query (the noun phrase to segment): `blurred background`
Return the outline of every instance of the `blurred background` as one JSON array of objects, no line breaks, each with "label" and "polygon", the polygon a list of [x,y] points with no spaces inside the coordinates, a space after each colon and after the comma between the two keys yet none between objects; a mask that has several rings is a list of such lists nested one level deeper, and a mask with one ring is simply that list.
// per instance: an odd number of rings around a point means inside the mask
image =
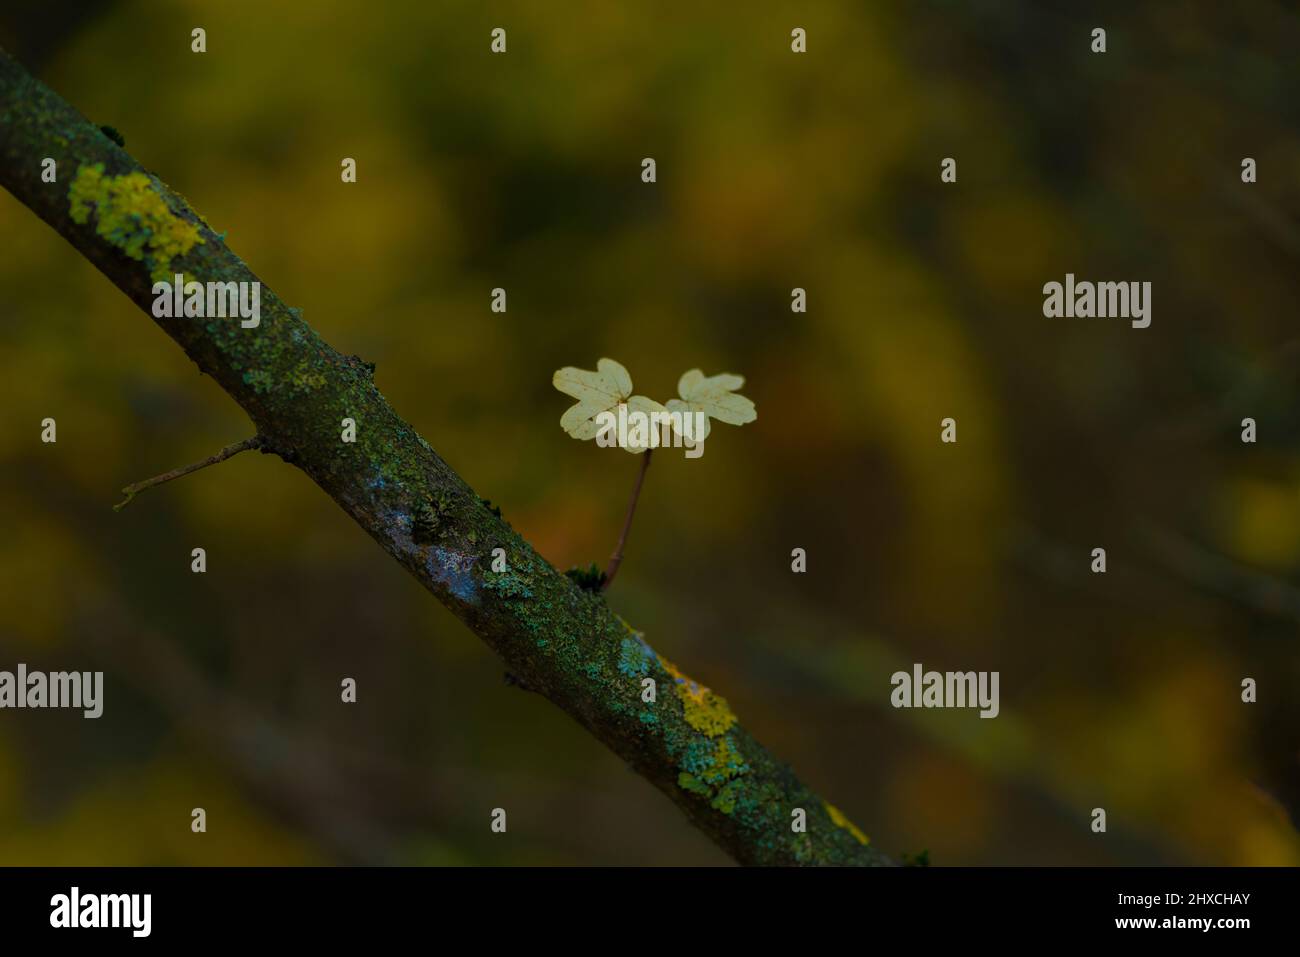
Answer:
[{"label": "blurred background", "polygon": [[[194,205],[266,283],[339,349],[377,363],[376,383],[453,467],[561,569],[608,557],[637,461],[564,436],[552,370],[612,356],[628,366],[638,392],[667,400],[686,368],[743,373],[760,418],[742,430],[718,425],[701,460],[656,455],[611,604],[659,651],[725,695],[752,731],[892,855],[928,850],[934,864],[1300,864],[1300,802],[1300,334],[1294,326],[1300,207],[1300,19],[1286,3],[1100,5],[924,0],[888,3],[474,2],[6,3],[0,43]],[[0,668],[105,670],[105,715],[92,722],[71,711],[0,711],[0,864],[727,864],[670,803],[542,698],[505,686],[500,663],[299,472],[253,453],[148,492],[115,515],[121,486],[205,457],[251,432],[241,411],[71,247],[7,194],[0,195]],[[916,662],[938,670],[1000,670],[1002,715],[891,709],[889,675]],[[1151,280],[1153,324],[1043,318],[1042,287],[1070,271],[1087,280]],[[358,679],[358,705],[338,701],[343,676]],[[508,835],[489,832],[491,808],[508,809]],[[939,444],[942,417],[958,420],[958,444]],[[190,808],[207,809],[208,834],[190,833]],[[507,29],[508,54],[490,54],[489,31]],[[1108,29],[1108,53],[1089,52],[1092,27]],[[791,548],[808,550],[808,574],[790,573]],[[957,158],[958,183],[940,184],[939,163]],[[790,313],[791,288],[807,289],[808,313]],[[1108,550],[1107,574],[1088,571],[1094,546]],[[1259,183],[1240,183],[1244,156],[1258,160]],[[340,183],[341,158],[357,159],[357,184]],[[1239,441],[1244,416],[1258,420],[1258,444]],[[1259,703],[1240,702],[1242,678],[1258,680]],[[58,420],[58,444],[39,442],[44,417]],[[808,54],[790,53],[793,27],[807,29]],[[1090,832],[1091,808],[1108,810],[1106,835]],[[644,156],[658,160],[658,184],[640,182]],[[207,549],[208,573],[190,573],[193,547]],[[207,30],[207,54],[189,52],[193,27]],[[496,286],[508,290],[508,313],[488,309]]]}]

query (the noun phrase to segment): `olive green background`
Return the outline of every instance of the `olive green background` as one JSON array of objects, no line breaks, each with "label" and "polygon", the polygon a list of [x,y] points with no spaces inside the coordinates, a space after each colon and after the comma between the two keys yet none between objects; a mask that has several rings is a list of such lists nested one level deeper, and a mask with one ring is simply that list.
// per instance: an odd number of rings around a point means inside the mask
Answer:
[{"label": "olive green background", "polygon": [[[717,424],[702,460],[657,453],[611,604],[661,652],[722,693],[750,728],[893,856],[928,849],[935,864],[1298,864],[1300,425],[1295,307],[1300,207],[1300,20],[1289,5],[999,3],[382,2],[221,3],[10,3],[0,17],[0,43],[184,196],[264,280],[339,349],[377,363],[376,383],[451,465],[560,568],[605,559],[615,539],[636,460],[563,435],[552,370],[612,356],[629,368],[638,392],[665,401],[686,368],[743,373],[759,420],[740,429]],[[725,864],[667,801],[543,699],[504,685],[499,662],[301,475],[274,458],[248,453],[111,510],[120,486],[209,455],[250,432],[240,411],[73,249],[6,194],[0,210],[0,668],[105,670],[105,714],[0,711],[0,864],[385,862],[479,864]],[[891,709],[889,673],[915,662],[940,670],[999,670],[1002,715]],[[1042,285],[1065,276],[1153,282],[1153,324],[1043,318]],[[1109,29],[1107,54],[1088,52],[1093,26]],[[938,442],[942,417],[957,418],[959,443]],[[359,703],[339,703],[342,677],[358,679]],[[1239,442],[1242,417],[1258,419],[1259,443]],[[508,810],[508,834],[489,833],[491,808]],[[1090,550],[1108,549],[1108,573],[1089,573]],[[1240,183],[1242,157],[1259,161],[1259,183]],[[495,26],[508,29],[508,54],[488,52]],[[357,158],[358,183],[340,183],[341,158]],[[958,184],[938,181],[945,156],[958,159]],[[793,287],[808,289],[808,314],[790,313]],[[808,549],[808,574],[790,573],[793,547]],[[790,52],[792,27],[808,30],[808,54]],[[57,418],[58,444],[38,441],[44,417]],[[208,573],[190,573],[192,547],[207,549]],[[1091,808],[1108,810],[1108,833],[1090,832]],[[208,810],[208,833],[189,832],[194,806]],[[1259,703],[1239,701],[1245,676],[1259,681]],[[206,28],[208,53],[190,53],[192,27]],[[640,182],[644,156],[657,158],[658,183]],[[506,315],[488,310],[496,286],[510,296]]]}]

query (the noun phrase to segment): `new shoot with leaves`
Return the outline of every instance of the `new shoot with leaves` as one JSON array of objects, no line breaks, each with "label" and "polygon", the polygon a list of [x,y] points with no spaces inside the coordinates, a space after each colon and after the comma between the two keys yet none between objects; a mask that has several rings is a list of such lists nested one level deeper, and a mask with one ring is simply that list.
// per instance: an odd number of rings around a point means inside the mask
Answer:
[{"label": "new shoot with leaves", "polygon": [[710,418],[732,425],[743,425],[756,419],[755,403],[734,391],[744,386],[744,377],[728,373],[707,377],[697,368],[681,375],[678,388],[679,397],[662,404],[645,396],[633,395],[633,384],[625,367],[613,359],[600,358],[595,372],[567,366],[553,373],[554,388],[578,401],[562,415],[560,423],[565,432],[579,440],[595,439],[600,447],[619,447],[642,458],[618,541],[601,578],[585,577],[601,590],[608,588],[617,573],[653,450],[661,446],[685,447],[687,458],[699,458],[710,431]]}]

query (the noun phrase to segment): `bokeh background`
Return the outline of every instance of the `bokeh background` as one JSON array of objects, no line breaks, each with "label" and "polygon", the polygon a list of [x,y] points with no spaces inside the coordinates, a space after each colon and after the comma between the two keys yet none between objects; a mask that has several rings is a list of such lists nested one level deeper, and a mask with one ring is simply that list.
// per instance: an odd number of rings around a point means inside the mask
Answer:
[{"label": "bokeh background", "polygon": [[[377,384],[455,468],[561,569],[608,557],[637,462],[565,437],[551,371],[612,355],[629,367],[638,392],[667,400],[685,368],[743,373],[760,418],[742,430],[718,425],[702,460],[657,455],[611,603],[662,652],[725,695],[754,732],[893,855],[928,850],[935,864],[1295,864],[1299,862],[1300,338],[1294,325],[1300,234],[1300,17],[1284,3],[1098,5],[922,0],[888,3],[474,2],[6,3],[0,43],[188,199],[269,284],[339,349],[377,363]],[[111,510],[120,486],[201,458],[250,433],[245,416],[156,327],[54,233],[6,194],[0,196],[0,667],[104,669],[106,714],[0,711],[0,863],[726,864],[664,798],[544,700],[504,685],[501,664],[301,475],[272,457],[245,454]],[[919,661],[928,668],[1001,671],[1001,717],[889,708],[889,673]],[[1041,285],[1069,271],[1084,279],[1153,281],[1153,325],[1043,318]],[[339,704],[341,677],[359,680],[359,704]],[[490,834],[489,809],[508,809],[509,834]],[[507,28],[508,54],[490,55],[489,30]],[[1092,27],[1107,27],[1109,53],[1088,52]],[[939,444],[942,417],[958,419],[959,443]],[[1108,548],[1108,574],[1089,574],[1089,552]],[[1259,443],[1239,442],[1242,417],[1258,419]],[[790,53],[792,27],[808,30],[809,54]],[[358,183],[340,184],[341,158],[358,159]],[[190,549],[207,548],[208,574],[190,573]],[[1259,184],[1240,183],[1243,156],[1258,160]],[[958,159],[958,184],[939,183],[944,156]],[[58,419],[57,445],[39,443],[43,417]],[[1108,834],[1090,832],[1091,808],[1107,808]],[[657,158],[658,184],[639,181],[643,156]],[[794,546],[808,549],[808,574],[790,573]],[[808,289],[807,315],[789,311],[794,286]],[[207,29],[208,53],[190,53],[192,27]],[[194,806],[208,810],[208,834],[189,831]],[[1239,701],[1245,676],[1259,681],[1259,703]],[[508,289],[508,313],[488,309],[495,286]]]}]

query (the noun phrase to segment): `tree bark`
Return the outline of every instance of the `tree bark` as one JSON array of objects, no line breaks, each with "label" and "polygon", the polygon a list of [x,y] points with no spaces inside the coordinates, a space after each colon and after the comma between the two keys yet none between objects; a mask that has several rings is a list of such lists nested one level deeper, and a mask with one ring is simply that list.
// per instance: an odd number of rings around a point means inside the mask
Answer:
[{"label": "tree bark", "polygon": [[[555,569],[485,503],[391,407],[373,382],[373,366],[335,351],[292,309],[262,285],[260,325],[244,329],[238,319],[154,318],[155,322],[246,411],[267,450],[300,469],[493,650],[525,685],[556,704],[675,802],[692,822],[743,864],[879,865],[891,863],[836,809],[819,798],[745,730],[722,698],[689,678],[650,648],[597,594],[580,588]],[[0,50],[0,184],[65,238],[152,319],[153,281],[178,273],[198,282],[252,282],[258,279],[184,200],[12,59]],[[498,574],[491,569],[491,551],[505,548],[509,570]],[[42,182],[42,159],[57,162],[57,182]],[[356,442],[341,441],[342,419],[356,420]],[[644,679],[654,680],[656,700],[643,702]],[[802,808],[807,829],[795,829]]]}]

